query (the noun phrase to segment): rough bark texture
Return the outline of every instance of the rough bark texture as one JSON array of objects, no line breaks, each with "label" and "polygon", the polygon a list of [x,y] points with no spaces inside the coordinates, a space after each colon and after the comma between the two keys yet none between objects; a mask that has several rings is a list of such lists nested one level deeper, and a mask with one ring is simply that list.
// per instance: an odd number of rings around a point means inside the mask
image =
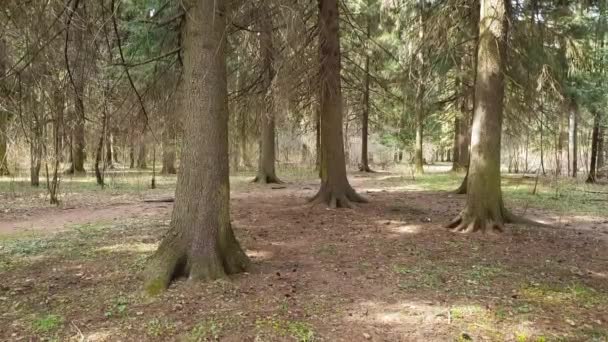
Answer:
[{"label": "rough bark texture", "polygon": [[191,280],[209,280],[240,272],[246,269],[249,261],[236,239],[231,228],[229,205],[228,114],[225,50],[226,40],[225,31],[228,19],[227,0],[190,0],[184,2],[188,10],[183,41],[184,53],[185,96],[184,101],[184,146],[176,191],[176,198],[169,231],[148,263],[145,273],[145,288],[148,294],[153,295],[165,289],[176,276],[186,276]]},{"label": "rough bark texture", "polygon": [[489,230],[502,231],[504,222],[509,221],[511,215],[504,208],[500,183],[500,153],[503,112],[504,84],[504,70],[506,54],[506,44],[508,25],[506,0],[481,0],[480,33],[478,55],[477,77],[475,89],[475,110],[472,128],[471,149],[471,154],[467,184],[467,200],[465,208],[457,218],[447,226],[458,232],[491,231]]},{"label": "rough bark texture", "polygon": [[598,148],[600,125],[600,116],[597,111],[594,115],[594,124],[592,133],[591,152],[591,158],[588,177],[587,178],[586,183],[595,183],[597,179],[597,166]]},{"label": "rough bark texture", "polygon": [[257,174],[254,181],[264,184],[271,183],[282,183],[276,175],[275,166],[276,157],[275,134],[275,107],[274,98],[275,94],[272,88],[272,84],[275,77],[274,62],[274,53],[272,38],[272,32],[273,28],[272,19],[268,6],[264,5],[260,9],[260,32],[258,36],[264,68],[263,83],[263,89],[265,93],[264,103],[260,118],[261,133],[260,138],[260,148]]},{"label": "rough bark texture", "polygon": [[321,176],[321,186],[319,192],[310,201],[325,203],[333,208],[340,207],[351,207],[351,202],[366,202],[364,198],[357,194],[350,185],[347,178],[344,152],[342,124],[343,116],[340,73],[341,65],[339,31],[339,17],[337,0],[318,0],[319,8],[319,34],[320,48],[319,52],[321,92],[320,100],[321,114],[321,147],[322,151],[320,172]]},{"label": "rough bark texture", "polygon": [[599,171],[604,167],[605,161],[604,151],[605,147],[605,128],[600,125],[598,132],[598,142],[597,161],[597,165],[596,169]]}]

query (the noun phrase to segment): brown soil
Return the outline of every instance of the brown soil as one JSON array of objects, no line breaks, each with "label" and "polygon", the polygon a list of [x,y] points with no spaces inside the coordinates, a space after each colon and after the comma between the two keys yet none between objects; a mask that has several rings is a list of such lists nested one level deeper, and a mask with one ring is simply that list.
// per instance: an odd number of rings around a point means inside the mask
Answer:
[{"label": "brown soil", "polygon": [[[554,228],[533,228],[514,226],[504,235],[465,235],[448,233],[442,226],[462,209],[464,197],[438,192],[396,190],[378,183],[376,175],[352,178],[353,186],[371,201],[354,209],[331,209],[306,204],[306,198],[315,194],[317,183],[289,183],[283,190],[260,185],[248,185],[232,193],[232,216],[236,234],[254,262],[250,271],[227,280],[208,283],[177,282],[164,294],[152,300],[142,296],[139,270],[168,225],[170,204],[158,203],[134,203],[95,209],[54,210],[32,214],[30,219],[0,226],[34,226],[46,217],[47,229],[60,229],[61,225],[111,219],[109,226],[75,241],[76,249],[67,251],[64,245],[15,261],[15,265],[2,272],[0,291],[0,340],[34,340],[42,337],[62,340],[119,341],[186,341],[190,340],[257,341],[423,341],[477,340],[510,341],[566,338],[573,341],[592,340],[604,341],[608,336],[608,249],[603,238],[608,230],[607,218],[572,219],[568,227],[560,223]],[[59,326],[48,332],[40,328],[39,319],[50,313],[61,317]],[[527,216],[540,216],[539,211],[530,209]],[[69,231],[56,236],[70,239]],[[577,230],[579,224],[595,229]]]}]

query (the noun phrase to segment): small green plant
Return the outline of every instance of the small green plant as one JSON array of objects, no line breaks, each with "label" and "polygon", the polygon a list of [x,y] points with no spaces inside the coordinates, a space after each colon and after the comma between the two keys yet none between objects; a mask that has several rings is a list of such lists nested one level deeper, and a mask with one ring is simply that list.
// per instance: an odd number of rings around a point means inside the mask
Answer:
[{"label": "small green plant", "polygon": [[159,337],[168,334],[172,333],[175,328],[171,322],[166,321],[155,318],[151,320],[146,323],[146,332],[148,336],[155,337]]},{"label": "small green plant", "polygon": [[294,338],[299,342],[311,342],[315,340],[315,335],[314,331],[310,325],[304,322],[296,321],[287,321],[272,317],[268,318],[256,320],[256,330],[258,330],[258,336],[262,340],[266,340],[260,337],[264,330],[271,330],[275,335],[282,336],[290,336]]},{"label": "small green plant", "polygon": [[116,315],[117,316],[124,316],[127,312],[128,304],[128,300],[124,297],[120,297],[116,298],[113,303],[109,310],[106,311],[104,315],[109,318]]},{"label": "small green plant", "polygon": [[62,325],[64,320],[62,316],[53,314],[49,314],[42,316],[35,319],[32,324],[35,331],[39,333],[48,333],[56,330]]},{"label": "small green plant", "polygon": [[213,319],[208,319],[196,325],[191,331],[187,339],[189,341],[195,342],[210,341],[215,341],[219,340],[221,334],[224,328],[224,324]]}]

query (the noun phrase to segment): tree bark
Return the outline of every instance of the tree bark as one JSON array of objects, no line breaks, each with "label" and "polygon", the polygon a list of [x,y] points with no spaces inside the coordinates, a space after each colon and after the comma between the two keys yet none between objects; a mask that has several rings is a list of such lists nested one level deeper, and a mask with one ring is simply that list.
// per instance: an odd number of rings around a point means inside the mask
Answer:
[{"label": "tree bark", "polygon": [[249,260],[237,241],[231,228],[229,202],[228,109],[225,48],[226,44],[226,27],[230,16],[227,10],[227,0],[184,0],[188,12],[183,37],[184,51],[185,98],[184,103],[184,148],[179,172],[175,203],[169,230],[147,266],[145,273],[145,288],[148,294],[154,295],[165,289],[175,276],[186,276],[191,280],[211,280],[243,271],[248,266]]},{"label": "tree bark", "polygon": [[459,216],[447,226],[455,231],[467,233],[477,231],[503,230],[503,224],[509,220],[511,216],[504,207],[500,183],[500,156],[503,110],[504,88],[504,72],[506,55],[507,33],[508,29],[507,0],[482,0],[479,29],[480,33],[478,55],[477,76],[475,88],[475,110],[472,129],[470,164],[467,179],[467,201],[464,209]]},{"label": "tree bark", "polygon": [[587,183],[595,183],[597,179],[597,170],[598,148],[600,128],[600,115],[597,110],[594,114],[594,122],[592,134],[591,149],[591,158],[588,176],[586,182]]},{"label": "tree bark", "polygon": [[137,168],[140,169],[147,169],[147,156],[146,135],[146,129],[145,127],[139,138],[139,142],[137,158]]},{"label": "tree bark", "polygon": [[347,180],[343,140],[343,115],[340,72],[341,66],[339,28],[338,0],[318,0],[319,10],[319,49],[321,94],[320,98],[321,116],[321,140],[322,156],[320,174],[321,172],[321,186],[319,192],[310,201],[325,203],[332,208],[341,207],[351,207],[351,202],[365,202],[366,200],[355,192]]},{"label": "tree bark", "polygon": [[604,166],[605,160],[604,152],[605,146],[605,128],[600,125],[599,127],[598,134],[598,143],[597,160],[597,164],[596,168],[599,172]]},{"label": "tree bark", "polygon": [[[75,55],[72,72],[73,82],[72,86],[73,96],[73,101],[75,109],[72,113],[72,164],[68,173],[81,174],[85,173],[84,163],[86,158],[85,121],[84,94],[85,90],[87,65],[86,61],[87,55],[87,43],[83,27],[86,26],[79,21],[84,17],[84,9],[82,4],[73,10],[77,12],[74,16],[74,21],[70,27],[74,32],[74,53]],[[79,25],[74,25],[78,22]]]},{"label": "tree bark", "polygon": [[261,131],[260,140],[260,147],[257,174],[253,181],[264,184],[273,183],[283,183],[276,175],[275,165],[276,159],[275,132],[275,93],[271,87],[275,77],[274,62],[274,51],[272,39],[273,24],[271,15],[267,5],[263,5],[260,9],[260,32],[258,35],[264,69],[263,81],[263,90],[265,93],[262,112],[260,116]]},{"label": "tree bark", "polygon": [[369,124],[370,102],[370,83],[371,79],[370,74],[370,53],[368,45],[371,38],[371,30],[372,20],[370,12],[369,14],[371,1],[367,0],[366,27],[366,45],[365,56],[364,73],[365,71],[364,81],[363,107],[361,121],[361,161],[358,169],[363,172],[372,172],[372,171],[369,165],[368,152]]}]

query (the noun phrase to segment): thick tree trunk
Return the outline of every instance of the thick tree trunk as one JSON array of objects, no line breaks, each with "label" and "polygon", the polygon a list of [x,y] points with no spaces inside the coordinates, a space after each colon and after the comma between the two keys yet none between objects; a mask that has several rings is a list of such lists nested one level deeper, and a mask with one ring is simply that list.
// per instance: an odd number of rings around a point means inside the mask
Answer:
[{"label": "thick tree trunk", "polygon": [[272,88],[272,84],[275,77],[274,62],[274,51],[272,39],[272,35],[273,27],[271,15],[267,6],[263,5],[260,10],[260,25],[259,42],[264,65],[263,88],[265,92],[264,107],[260,116],[261,133],[260,138],[260,146],[257,175],[253,181],[264,184],[271,183],[281,183],[276,174],[275,166],[276,158],[275,133],[275,93]]},{"label": "thick tree trunk", "polygon": [[321,186],[319,192],[310,201],[327,203],[331,208],[342,207],[351,207],[351,201],[358,202],[366,202],[364,198],[357,194],[350,185],[347,178],[344,152],[342,124],[343,115],[340,72],[341,66],[339,30],[338,0],[318,0],[319,8],[319,32],[320,50],[319,48],[321,94],[320,98],[321,114],[321,145],[322,151],[321,172]]},{"label": "thick tree trunk", "polygon": [[320,104],[318,104],[315,109],[315,163],[315,167],[318,172],[319,170],[319,177],[320,175],[322,154],[321,143],[321,123]]},{"label": "thick tree trunk", "polygon": [[109,170],[114,168],[115,157],[114,150],[114,134],[113,134],[111,129],[107,128],[108,131],[107,136],[105,140],[105,148],[106,146],[105,155],[105,160],[106,166]]},{"label": "thick tree trunk", "polygon": [[500,156],[503,110],[504,86],[504,73],[508,25],[507,0],[482,0],[481,5],[480,36],[479,42],[477,75],[475,91],[475,110],[472,129],[471,150],[467,189],[467,200],[465,208],[459,216],[447,226],[455,231],[467,232],[495,230],[502,231],[503,225],[510,217],[503,204],[500,182]]},{"label": "thick tree trunk", "polygon": [[591,158],[588,177],[587,178],[586,183],[595,183],[597,179],[597,166],[598,148],[600,125],[600,116],[599,112],[594,112],[594,122],[592,134],[591,149]]},{"label": "thick tree trunk", "polygon": [[229,205],[228,112],[225,49],[226,43],[225,31],[229,17],[226,0],[184,0],[187,10],[184,37],[184,73],[185,77],[184,122],[184,147],[176,192],[175,204],[169,231],[148,264],[145,273],[145,290],[153,295],[165,289],[176,276],[186,276],[191,280],[210,280],[246,270],[249,261],[236,239],[231,227]]},{"label": "thick tree trunk", "polygon": [[578,164],[578,144],[577,140],[578,128],[578,114],[576,105],[573,101],[569,113],[569,166],[570,174],[573,178],[577,178]]}]

